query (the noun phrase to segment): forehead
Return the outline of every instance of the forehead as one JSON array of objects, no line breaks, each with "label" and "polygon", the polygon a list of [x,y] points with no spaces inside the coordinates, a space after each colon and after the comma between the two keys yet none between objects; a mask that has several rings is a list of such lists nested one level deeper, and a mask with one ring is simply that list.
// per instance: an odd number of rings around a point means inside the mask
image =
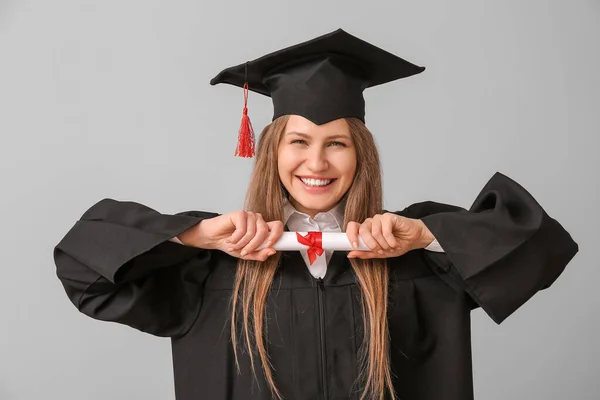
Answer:
[{"label": "forehead", "polygon": [[350,132],[348,124],[343,118],[334,120],[324,124],[318,125],[307,119],[301,116],[295,115],[291,115],[286,125],[285,132],[286,134],[292,132],[302,133],[310,135],[341,135],[350,137]]}]

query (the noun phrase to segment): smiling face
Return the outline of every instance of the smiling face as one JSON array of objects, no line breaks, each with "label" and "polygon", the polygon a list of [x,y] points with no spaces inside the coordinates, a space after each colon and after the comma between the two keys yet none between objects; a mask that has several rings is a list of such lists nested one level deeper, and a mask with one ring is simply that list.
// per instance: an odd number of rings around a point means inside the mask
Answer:
[{"label": "smiling face", "polygon": [[314,217],[317,213],[330,210],[338,203],[351,186],[356,172],[357,164],[357,155],[347,122],[343,119],[338,119],[322,125],[316,125],[309,120],[300,116],[292,115],[288,121],[278,149],[278,171],[280,180],[289,193],[289,199],[292,205],[299,211]]}]

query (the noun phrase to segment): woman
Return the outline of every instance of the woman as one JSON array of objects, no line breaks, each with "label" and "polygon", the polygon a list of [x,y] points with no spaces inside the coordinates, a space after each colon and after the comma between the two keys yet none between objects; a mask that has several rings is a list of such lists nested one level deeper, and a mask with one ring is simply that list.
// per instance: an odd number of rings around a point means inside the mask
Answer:
[{"label": "woman", "polygon": [[[98,319],[122,323],[155,335],[172,337],[176,399],[343,399],[464,400],[473,398],[470,346],[470,309],[480,306],[499,324],[538,291],[551,285],[577,251],[577,243],[521,186],[499,172],[490,179],[469,210],[432,202],[417,203],[395,214],[382,211],[381,171],[373,138],[364,124],[364,88],[422,72],[420,68],[340,30],[223,71],[211,83],[229,83],[272,96],[275,108],[273,122],[262,131],[244,210],[223,215],[194,211],[173,215],[164,215],[141,204],[104,199],[89,209],[56,247],[54,255],[59,275],[72,302],[85,314]],[[311,257],[305,252],[275,252],[273,246],[286,226],[291,231],[345,231],[351,243],[357,243],[359,235],[372,251],[334,252]],[[238,149],[253,149],[251,127],[247,125]]]}]

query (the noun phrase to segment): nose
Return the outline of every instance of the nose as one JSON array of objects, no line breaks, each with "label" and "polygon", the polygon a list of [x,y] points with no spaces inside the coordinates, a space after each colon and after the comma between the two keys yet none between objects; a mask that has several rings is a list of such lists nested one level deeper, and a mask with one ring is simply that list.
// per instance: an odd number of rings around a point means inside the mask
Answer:
[{"label": "nose", "polygon": [[307,156],[306,164],[308,168],[313,172],[322,172],[328,170],[328,163],[324,149],[315,146],[309,153]]}]

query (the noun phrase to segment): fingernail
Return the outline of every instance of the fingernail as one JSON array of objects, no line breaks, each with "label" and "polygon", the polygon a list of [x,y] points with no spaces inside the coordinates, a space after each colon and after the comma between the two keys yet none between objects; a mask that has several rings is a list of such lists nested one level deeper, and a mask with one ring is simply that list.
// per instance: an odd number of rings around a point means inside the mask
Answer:
[{"label": "fingernail", "polygon": [[247,251],[246,250],[242,250],[241,255],[241,256],[245,256],[247,253]]},{"label": "fingernail", "polygon": [[358,248],[358,245],[356,241],[355,240],[352,244],[355,249]]},{"label": "fingernail", "polygon": [[275,251],[272,251],[268,253],[268,256],[271,256],[275,254]]},{"label": "fingernail", "polygon": [[228,248],[227,251],[229,252],[231,252],[235,249],[231,248]]},{"label": "fingernail", "polygon": [[272,245],[272,241],[268,241],[265,246],[266,247],[270,247]]},{"label": "fingernail", "polygon": [[382,250],[378,250],[378,254],[383,255],[384,253],[384,251]]}]

